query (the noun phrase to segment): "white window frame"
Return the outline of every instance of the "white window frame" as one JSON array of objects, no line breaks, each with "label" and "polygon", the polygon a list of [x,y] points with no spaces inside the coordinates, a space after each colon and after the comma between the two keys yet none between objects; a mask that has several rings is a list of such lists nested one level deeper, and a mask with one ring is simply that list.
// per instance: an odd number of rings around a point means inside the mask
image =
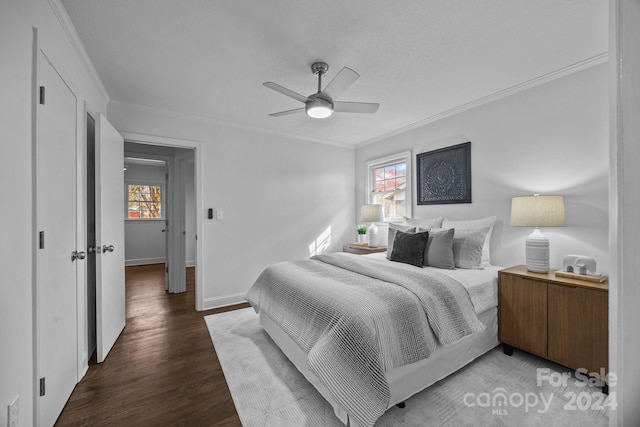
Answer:
[{"label": "white window frame", "polygon": [[[126,221],[140,222],[141,221],[164,221],[166,218],[166,213],[167,205],[166,194],[165,181],[138,180],[132,179],[130,180],[126,180],[124,184],[125,188],[124,190],[125,196],[124,204],[125,218]],[[129,218],[128,213],[128,203],[129,185],[139,185],[156,186],[160,186],[161,190],[161,218]]]},{"label": "white window frame", "polygon": [[[372,203],[375,185],[375,169],[397,163],[402,162],[406,163],[405,216],[411,218],[413,201],[412,192],[413,177],[412,172],[412,154],[410,150],[402,152],[376,159],[366,162],[366,174],[365,203],[369,204]],[[385,222],[396,222],[402,220],[402,218],[393,218],[389,219],[385,218]]]}]

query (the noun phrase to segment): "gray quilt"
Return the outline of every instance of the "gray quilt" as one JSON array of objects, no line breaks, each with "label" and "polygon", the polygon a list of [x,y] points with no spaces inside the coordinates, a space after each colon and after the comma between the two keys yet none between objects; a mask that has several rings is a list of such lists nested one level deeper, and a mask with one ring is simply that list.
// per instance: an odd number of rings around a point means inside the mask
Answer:
[{"label": "gray quilt", "polygon": [[395,263],[370,257],[341,253],[316,256],[308,260],[275,264],[264,270],[247,294],[247,299],[257,312],[264,311],[307,354],[308,367],[320,379],[357,424],[371,427],[389,406],[390,392],[385,374],[388,370],[427,358],[438,344],[452,343],[485,327],[478,319],[466,289],[458,282],[448,276],[435,272],[426,275],[423,269],[394,268]]}]

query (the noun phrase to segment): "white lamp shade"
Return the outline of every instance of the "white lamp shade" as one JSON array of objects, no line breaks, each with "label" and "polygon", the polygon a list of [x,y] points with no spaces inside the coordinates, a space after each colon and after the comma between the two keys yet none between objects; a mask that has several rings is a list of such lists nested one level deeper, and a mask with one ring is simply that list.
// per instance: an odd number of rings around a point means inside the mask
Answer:
[{"label": "white lamp shade", "polygon": [[370,223],[382,221],[384,220],[383,207],[381,204],[365,204],[367,205],[362,205],[360,219],[361,222]]},{"label": "white lamp shade", "polygon": [[565,212],[563,196],[553,195],[542,196],[538,195],[526,196],[512,198],[510,225],[515,226],[544,227],[559,227],[564,226],[564,216]]}]

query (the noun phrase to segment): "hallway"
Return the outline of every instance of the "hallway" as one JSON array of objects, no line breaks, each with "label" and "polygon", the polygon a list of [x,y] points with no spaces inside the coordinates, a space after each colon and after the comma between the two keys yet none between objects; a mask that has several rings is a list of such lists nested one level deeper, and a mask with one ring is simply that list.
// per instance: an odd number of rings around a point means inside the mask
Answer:
[{"label": "hallway", "polygon": [[55,426],[219,426],[240,426],[240,422],[204,321],[203,316],[239,307],[237,306],[200,312],[194,310],[194,267],[187,268],[187,292],[180,294],[168,294],[164,289],[164,264],[126,267],[126,327],[103,364],[95,364],[95,353],[87,373],[74,390]]}]

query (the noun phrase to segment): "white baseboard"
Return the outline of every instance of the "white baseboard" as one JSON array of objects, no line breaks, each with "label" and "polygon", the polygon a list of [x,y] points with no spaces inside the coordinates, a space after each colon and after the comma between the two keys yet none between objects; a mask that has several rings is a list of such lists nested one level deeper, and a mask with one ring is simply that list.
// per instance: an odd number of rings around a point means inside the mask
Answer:
[{"label": "white baseboard", "polygon": [[156,257],[158,258],[153,258],[133,259],[125,260],[125,266],[145,265],[150,264],[164,263],[166,258],[162,257]]},{"label": "white baseboard", "polygon": [[87,352],[88,351],[84,350],[82,352],[80,366],[80,370],[78,378],[78,383],[79,383],[81,379],[85,376],[88,371],[89,366],[88,365],[88,361]]},{"label": "white baseboard", "polygon": [[[151,264],[164,263],[166,258],[161,257],[156,258],[149,258],[137,259],[125,260],[125,266],[144,265]],[[188,267],[192,267],[196,266],[196,260],[187,260],[185,264],[187,268]]]},{"label": "white baseboard", "polygon": [[245,297],[247,292],[244,292],[225,296],[209,298],[204,299],[203,309],[206,310],[242,303],[246,301]]}]

